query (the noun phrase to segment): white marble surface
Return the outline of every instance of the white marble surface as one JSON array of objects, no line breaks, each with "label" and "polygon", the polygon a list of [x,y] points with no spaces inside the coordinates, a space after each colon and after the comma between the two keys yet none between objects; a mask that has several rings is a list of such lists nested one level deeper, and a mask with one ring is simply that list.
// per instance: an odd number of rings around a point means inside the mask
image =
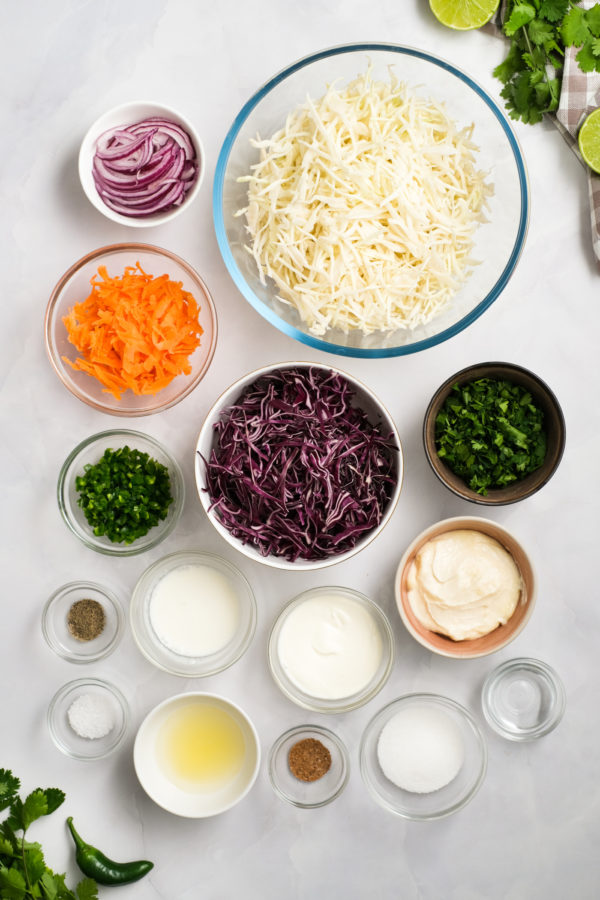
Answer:
[{"label": "white marble surface", "polygon": [[[592,900],[600,895],[600,830],[598,680],[597,518],[599,277],[590,251],[585,173],[551,125],[514,126],[529,165],[532,208],[529,234],[523,258],[502,297],[470,328],[442,346],[417,355],[386,361],[336,360],[378,392],[397,420],[405,451],[406,479],[399,506],[385,533],[366,552],[343,566],[303,578],[252,564],[226,546],[206,521],[194,492],[192,461],[197,431],[211,402],[233,379],[257,365],[300,357],[336,362],[335,358],[304,349],[269,326],[238,295],[219,256],[211,220],[211,180],[221,141],[240,106],[261,83],[292,60],[329,45],[364,39],[405,43],[442,56],[465,69],[498,99],[499,85],[490,72],[503,55],[503,43],[484,33],[452,33],[435,23],[424,0],[307,1],[79,0],[3,4],[1,190],[2,309],[1,364],[2,591],[0,597],[0,764],[14,769],[27,788],[58,784],[68,795],[63,809],[34,828],[53,867],[77,876],[63,818],[72,813],[85,836],[118,858],[149,857],[157,865],[144,882],[119,890],[121,900],[227,900],[231,898],[397,898],[404,900]],[[51,371],[43,344],[43,314],[52,285],[70,264],[94,247],[130,238],[153,241],[182,255],[204,275],[218,306],[220,337],[213,365],[201,386],[175,409],[131,424],[165,441],[184,467],[188,494],[180,525],[164,545],[142,556],[115,561],[86,549],[67,531],[59,516],[54,492],[60,464],[77,441],[122,421],[92,411],[69,394]],[[424,408],[444,377],[467,363],[502,358],[529,366],[551,384],[564,407],[568,430],[567,450],[557,476],[533,499],[489,514],[521,535],[538,567],[539,595],[533,619],[512,646],[487,660],[455,662],[433,656],[410,639],[393,608],[391,581],[400,553],[418,530],[439,518],[475,511],[438,485],[425,460],[419,436]],[[54,748],[45,725],[46,706],[57,687],[84,672],[52,655],[40,635],[40,612],[46,598],[60,583],[85,577],[112,585],[125,602],[144,567],[167,551],[196,546],[221,553],[239,564],[253,584],[260,604],[257,634],[248,654],[228,672],[196,683],[161,674],[140,656],[129,633],[113,656],[89,670],[120,685],[131,703],[131,728],[122,751],[100,763],[73,762]],[[264,760],[256,786],[237,808],[210,821],[181,821],[154,806],[135,781],[131,751],[136,728],[151,706],[171,694],[200,687],[223,693],[241,704],[257,723],[265,759],[273,739],[290,726],[315,718],[336,729],[351,749],[352,777],[342,798],[318,811],[297,811],[273,795]],[[337,717],[310,716],[281,695],[269,677],[265,652],[267,631],[281,604],[304,587],[336,582],[358,586],[382,604],[394,623],[397,657],[391,679],[380,695],[361,710]],[[430,824],[405,823],[377,806],[366,792],[358,772],[358,742],[366,722],[385,702],[412,690],[442,692],[469,706],[484,727],[490,753],[487,779],[473,802],[455,816]],[[76,158],[81,137],[94,117],[122,101],[148,98],[174,105],[195,122],[204,142],[209,169],[199,197],[188,212],[164,227],[143,231],[113,225],[88,204],[77,181]],[[478,700],[482,680],[494,665],[514,655],[534,655],[553,665],[565,680],[567,712],[557,731],[536,743],[517,745],[499,739],[484,725]]]}]

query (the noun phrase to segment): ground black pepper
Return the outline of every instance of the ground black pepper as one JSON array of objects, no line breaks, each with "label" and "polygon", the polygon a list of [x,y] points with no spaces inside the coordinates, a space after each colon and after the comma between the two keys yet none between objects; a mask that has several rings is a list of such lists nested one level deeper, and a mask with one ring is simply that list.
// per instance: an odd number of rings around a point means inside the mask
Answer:
[{"label": "ground black pepper", "polygon": [[85,598],[72,603],[67,616],[67,626],[72,636],[78,641],[88,641],[100,636],[105,626],[106,617],[103,606],[94,599]]},{"label": "ground black pepper", "polygon": [[294,744],[290,749],[288,755],[288,762],[290,770],[295,777],[302,781],[309,782],[316,781],[325,775],[331,766],[331,752],[319,740],[312,738],[305,738]]}]

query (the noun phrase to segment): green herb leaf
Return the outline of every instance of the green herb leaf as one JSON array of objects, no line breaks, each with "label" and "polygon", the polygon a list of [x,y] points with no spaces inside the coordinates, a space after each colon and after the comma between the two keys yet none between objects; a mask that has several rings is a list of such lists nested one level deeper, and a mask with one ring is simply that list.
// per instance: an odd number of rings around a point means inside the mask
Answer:
[{"label": "green herb leaf", "polygon": [[578,7],[572,7],[564,18],[560,31],[563,41],[566,46],[581,46],[585,41],[589,34],[589,26],[586,17],[585,11]]},{"label": "green herb leaf", "polygon": [[23,875],[14,867],[8,868],[3,865],[0,869],[0,897],[4,900],[23,900],[26,894],[27,886]]},{"label": "green herb leaf", "polygon": [[526,3],[516,3],[513,7],[507,20],[504,25],[504,32],[507,36],[511,37],[521,28],[533,20],[536,16],[536,10],[534,6]]},{"label": "green herb leaf", "polygon": [[543,0],[539,10],[539,16],[549,22],[554,23],[561,22],[569,9],[570,4],[570,0]]},{"label": "green herb leaf", "polygon": [[0,811],[5,809],[10,806],[20,787],[20,783],[19,779],[13,776],[11,771],[4,769],[0,769]]},{"label": "green herb leaf", "polygon": [[98,896],[98,888],[96,882],[90,878],[86,878],[79,882],[76,888],[76,892],[78,900],[97,900]]}]

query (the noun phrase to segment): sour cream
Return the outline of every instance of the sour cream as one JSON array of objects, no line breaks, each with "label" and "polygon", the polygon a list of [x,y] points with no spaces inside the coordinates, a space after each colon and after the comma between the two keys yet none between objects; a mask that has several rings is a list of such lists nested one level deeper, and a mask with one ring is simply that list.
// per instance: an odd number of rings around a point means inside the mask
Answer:
[{"label": "sour cream", "polygon": [[509,620],[515,610],[522,592],[522,579],[518,568],[512,556],[498,541],[484,533],[473,530],[455,530],[432,538],[419,550],[407,574],[407,596],[415,617],[428,629],[456,640],[468,640],[483,636]]},{"label": "sour cream", "polygon": [[236,633],[240,617],[239,600],[234,586],[224,574],[209,566],[199,565],[183,565],[168,572],[155,586],[149,604],[149,616],[151,625],[160,642],[179,655],[191,657],[201,657],[216,653],[228,644]]},{"label": "sour cream", "polygon": [[363,690],[375,676],[383,658],[383,643],[377,624],[369,610],[357,599],[348,594],[325,588],[322,592],[309,596],[290,611],[281,628],[277,643],[277,654],[282,668],[291,682],[304,693],[316,698],[332,700],[349,697]]}]

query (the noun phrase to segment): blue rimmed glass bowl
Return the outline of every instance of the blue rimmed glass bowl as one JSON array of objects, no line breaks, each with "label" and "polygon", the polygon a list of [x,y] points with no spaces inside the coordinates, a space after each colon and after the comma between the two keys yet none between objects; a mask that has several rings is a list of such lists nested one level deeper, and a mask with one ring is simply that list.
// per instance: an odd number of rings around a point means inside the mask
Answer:
[{"label": "blue rimmed glass bowl", "polygon": [[[245,298],[259,313],[281,331],[304,344],[335,354],[365,358],[399,356],[425,349],[449,339],[475,321],[500,295],[516,266],[525,242],[529,212],[527,176],[522,153],[507,119],[493,99],[462,70],[436,57],[412,48],[388,44],[353,44],[329,48],[300,60],[273,77],[250,98],[236,118],[225,139],[218,159],[213,188],[213,211],[218,244],[232,279]],[[259,157],[250,140],[256,137],[268,138],[285,123],[286,116],[309,96],[315,100],[324,94],[328,84],[336,81],[340,87],[367,71],[370,64],[373,79],[388,81],[390,66],[399,80],[418,96],[444,103],[448,115],[462,128],[474,124],[473,140],[478,147],[477,168],[486,172],[494,188],[486,216],[488,220],[476,229],[472,256],[478,262],[450,304],[429,322],[414,328],[363,335],[359,330],[348,333],[331,329],[322,336],[312,335],[294,307],[278,299],[276,285],[269,279],[262,285],[254,259],[246,248],[245,216],[235,214],[247,204],[247,183],[238,180],[249,173]]]}]

